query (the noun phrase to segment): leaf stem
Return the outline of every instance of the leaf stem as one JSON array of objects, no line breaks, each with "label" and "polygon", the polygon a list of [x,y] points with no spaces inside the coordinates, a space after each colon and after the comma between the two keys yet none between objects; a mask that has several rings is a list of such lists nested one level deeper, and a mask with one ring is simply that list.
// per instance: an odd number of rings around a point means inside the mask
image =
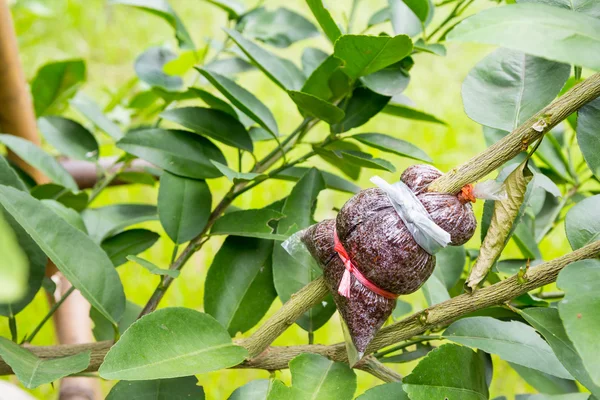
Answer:
[{"label": "leaf stem", "polygon": [[31,343],[36,336],[43,327],[47,321],[51,318],[58,309],[71,294],[75,291],[75,287],[71,286],[62,296],[58,301],[54,303],[42,320],[38,324],[30,335],[24,339],[22,343]]},{"label": "leaf stem", "polygon": [[11,332],[11,340],[16,343],[17,343],[18,339],[18,334],[16,320],[16,316],[14,315],[10,315],[8,320],[10,332]]},{"label": "leaf stem", "polygon": [[416,336],[412,339],[383,351],[374,352],[374,356],[379,359],[387,355],[406,348],[416,344],[419,344],[427,341],[436,340],[444,340],[444,338],[440,336],[433,336],[424,335],[420,336]]}]

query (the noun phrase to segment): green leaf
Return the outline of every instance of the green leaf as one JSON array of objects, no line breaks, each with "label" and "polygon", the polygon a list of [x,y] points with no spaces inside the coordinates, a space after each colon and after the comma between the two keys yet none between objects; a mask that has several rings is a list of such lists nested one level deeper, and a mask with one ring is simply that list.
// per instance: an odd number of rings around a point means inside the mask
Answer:
[{"label": "green leaf", "polygon": [[160,268],[153,263],[147,260],[133,255],[130,255],[125,258],[130,261],[136,263],[144,268],[154,275],[164,276],[168,276],[172,278],[176,278],[180,275],[180,271],[178,270],[164,269]]},{"label": "green leaf", "polygon": [[33,143],[25,139],[7,134],[0,134],[0,143],[2,143],[26,162],[43,173],[53,181],[72,190],[77,191],[78,187],[71,175],[64,169],[60,163]]},{"label": "green leaf", "polygon": [[85,128],[80,124],[75,121],[66,118],[54,116],[43,117],[38,120],[38,127],[47,141],[62,154],[75,159],[86,161],[93,161],[98,159],[99,153],[99,146],[94,136]]},{"label": "green leaf", "polygon": [[228,400],[264,400],[268,398],[268,395],[271,384],[271,381],[267,379],[256,379],[258,380],[253,380],[246,384],[236,389],[228,398]]},{"label": "green leaf", "polygon": [[67,207],[55,200],[48,199],[44,199],[40,202],[48,208],[53,211],[60,217],[74,227],[83,232],[87,234],[87,231],[84,223],[79,213],[72,209]]},{"label": "green leaf", "polygon": [[592,380],[571,340],[568,336],[562,321],[559,315],[559,310],[555,308],[546,308],[534,307],[520,311],[520,315],[529,323],[545,338],[557,357],[563,365],[572,375],[576,379],[593,393],[597,398],[600,394],[600,386],[596,385]]},{"label": "green leaf", "polygon": [[14,170],[6,159],[6,158],[0,155],[0,184],[3,185],[9,186],[22,191],[28,191],[27,187],[21,179],[15,170]]},{"label": "green leaf", "polygon": [[525,54],[519,51],[507,49],[498,49],[479,62],[469,73],[462,86],[462,96],[466,113],[470,118],[483,125],[507,131],[511,131],[522,124],[552,101],[559,93],[570,75],[570,65],[564,64]]},{"label": "green leaf", "polygon": [[161,223],[166,232],[173,241],[178,244],[184,243],[192,239],[201,233],[206,225],[210,216],[212,201],[212,196],[209,187],[205,181],[197,180],[181,177],[166,172],[161,175],[158,198],[158,212]]},{"label": "green leaf", "polygon": [[131,6],[145,11],[160,17],[175,29],[175,34],[180,48],[189,50],[196,48],[189,33],[178,16],[166,0],[110,0],[110,4],[114,5],[118,4]]},{"label": "green leaf", "polygon": [[100,243],[105,239],[118,233],[130,226],[141,222],[157,220],[157,209],[154,205],[134,204],[118,204],[108,206],[84,210],[81,214],[90,237],[95,243]]},{"label": "green leaf", "polygon": [[275,210],[265,208],[259,209],[236,211],[225,214],[217,219],[210,232],[211,235],[231,235],[266,239],[277,240],[286,240],[289,235],[274,234],[270,223],[281,220],[285,215]]},{"label": "green leaf", "polygon": [[482,358],[469,348],[451,344],[445,344],[432,351],[413,369],[412,373],[403,379],[403,388],[411,400],[429,400],[436,399],[459,400],[488,400],[488,388],[486,383],[485,368]]},{"label": "green leaf", "polygon": [[539,392],[549,394],[565,394],[578,392],[579,390],[575,381],[560,378],[532,369],[518,365],[519,364],[509,363],[512,368],[531,386]]},{"label": "green leaf", "polygon": [[323,51],[316,48],[308,47],[303,50],[301,59],[302,67],[305,76],[310,77],[318,67],[322,65],[329,57],[333,59],[337,64],[341,64],[340,60],[334,58]]},{"label": "green leaf", "polygon": [[[324,171],[320,171],[325,181],[326,188],[353,194],[358,193],[361,189],[360,187],[334,174]],[[272,178],[277,179],[292,181],[297,181],[310,169],[305,167],[290,167],[281,171]]]},{"label": "green leaf", "polygon": [[125,263],[127,255],[136,255],[141,253],[154,245],[161,235],[151,231],[143,229],[133,229],[119,233],[104,240],[101,244],[102,249],[106,252],[114,266],[117,267]]},{"label": "green leaf", "polygon": [[428,0],[402,0],[424,24],[427,20],[430,10],[430,4]]},{"label": "green leaf", "polygon": [[575,250],[595,241],[600,238],[600,195],[596,195],[585,199],[578,203],[567,212],[565,223],[566,234],[572,249]]},{"label": "green leaf", "polygon": [[[89,315],[94,324],[94,328],[92,329],[94,337],[97,341],[110,340],[114,340],[115,332],[114,326],[101,314],[93,308],[91,308]],[[142,309],[141,307],[136,304],[126,300],[125,310],[118,324],[119,333],[122,335],[132,323],[136,321]]]},{"label": "green leaf", "polygon": [[394,33],[397,34],[405,34],[411,37],[418,35],[422,30],[423,24],[406,3],[402,0],[388,0],[390,12],[390,17]]},{"label": "green leaf", "polygon": [[[277,234],[290,235],[313,224],[313,214],[316,204],[317,196],[325,187],[324,179],[318,170],[312,168],[298,181],[285,201],[282,212],[286,217],[277,224]],[[301,263],[293,258],[281,245],[275,245],[273,252],[273,272],[275,287],[282,302],[287,301],[296,292],[307,284],[321,275],[321,270],[312,269],[310,265]],[[329,296],[325,301],[314,307],[296,321],[302,328],[308,331],[314,331],[326,323],[335,311],[335,305]]]},{"label": "green leaf", "polygon": [[481,246],[479,255],[465,283],[465,285],[473,290],[481,283],[500,255],[518,223],[520,214],[526,201],[527,187],[533,176],[527,165],[527,160],[524,160],[506,179],[503,184],[507,194],[507,199],[494,202],[493,213],[491,217],[491,222]]},{"label": "green leaf", "polygon": [[153,174],[145,172],[131,171],[127,171],[117,174],[115,180],[132,184],[138,184],[150,186],[154,186],[156,182],[156,178]]},{"label": "green leaf", "polygon": [[202,89],[196,88],[190,88],[189,90],[196,96],[198,97],[211,108],[225,112],[232,116],[237,118],[237,114],[234,108],[230,104],[214,95]]},{"label": "green leaf", "polygon": [[213,165],[225,176],[232,182],[236,183],[243,181],[251,181],[258,178],[264,179],[265,175],[257,173],[244,173],[236,171],[232,169],[225,165],[219,163],[215,161],[212,161]]},{"label": "green leaf", "polygon": [[542,4],[516,4],[484,10],[462,22],[453,29],[448,36],[448,40],[491,44],[522,51],[529,54],[561,62],[583,66],[596,70],[600,70],[600,20],[580,13]]},{"label": "green leaf", "polygon": [[395,320],[399,319],[405,315],[410,313],[412,310],[412,305],[409,303],[401,300],[397,300],[397,302],[396,306],[393,311],[392,314],[393,319]]},{"label": "green leaf", "polygon": [[391,100],[393,101],[386,105],[382,112],[387,114],[406,119],[410,119],[419,121],[435,123],[447,125],[445,122],[430,114],[415,109],[406,105],[402,104],[394,103],[393,99]]},{"label": "green leaf", "polygon": [[597,128],[600,123],[600,99],[597,99],[581,107],[578,112],[577,125],[577,141],[580,149],[589,168],[596,177],[600,179],[600,138],[597,134]]},{"label": "green leaf", "polygon": [[313,24],[301,15],[286,8],[281,7],[273,11],[267,10],[263,8],[259,8],[247,13],[236,27],[237,30],[243,32],[244,36],[249,38],[258,40],[271,45],[282,48],[288,47],[295,42],[319,35],[319,32]]},{"label": "green leaf", "polygon": [[428,162],[432,162],[432,159],[422,150],[410,143],[405,141],[388,135],[376,133],[363,133],[350,136],[350,137],[364,144],[382,151],[417,160]]},{"label": "green leaf", "polygon": [[86,192],[82,191],[74,193],[66,187],[52,183],[37,185],[32,188],[30,192],[31,196],[39,200],[49,199],[50,200],[55,200],[60,203],[79,212],[86,208],[88,204],[88,196]]},{"label": "green leaf", "polygon": [[466,260],[466,252],[463,246],[449,246],[436,253],[436,265],[434,273],[444,285],[447,290],[451,290],[458,282],[464,269]]},{"label": "green leaf", "polygon": [[0,338],[0,355],[5,362],[11,367],[19,380],[26,388],[31,389],[35,388],[43,384],[52,382],[68,375],[76,373],[86,369],[90,362],[90,351],[86,351],[75,355],[61,358],[49,359],[41,359],[29,351],[5,338]]},{"label": "green leaf", "polygon": [[378,400],[385,399],[406,400],[410,400],[407,395],[402,388],[402,382],[394,382],[376,386],[368,390],[364,393],[362,395],[358,396],[356,400]]},{"label": "green leaf", "polygon": [[299,108],[303,114],[322,120],[330,124],[338,123],[344,118],[345,114],[343,110],[332,104],[313,95],[297,91],[288,91],[289,95]]},{"label": "green leaf", "polygon": [[363,125],[369,121],[373,117],[383,110],[390,100],[390,97],[380,95],[367,88],[360,87],[355,89],[351,97],[344,102],[341,106],[345,113],[345,117],[338,123],[331,126],[332,133],[342,133]]},{"label": "green leaf", "polygon": [[292,376],[292,390],[293,398],[299,400],[325,400],[334,398],[337,400],[348,400],[352,399],[356,388],[356,376],[352,369],[350,369],[346,363],[334,362],[322,356],[315,354],[306,353],[296,357],[289,362],[290,371]]},{"label": "green leaf", "polygon": [[243,125],[234,117],[224,111],[199,107],[186,107],[168,110],[160,114],[161,118],[174,122],[199,134],[207,136],[230,146],[245,150],[252,152],[253,148],[252,140]]},{"label": "green leaf", "polygon": [[559,303],[559,312],[566,331],[573,344],[580,356],[594,384],[600,384],[600,367],[597,361],[600,354],[600,346],[595,335],[600,326],[600,322],[597,317],[597,312],[600,301],[598,294],[600,287],[600,260],[582,260],[571,264],[561,271],[557,280],[557,286],[565,291],[565,299]]},{"label": "green leaf", "polygon": [[2,237],[2,241],[0,241],[0,254],[2,254],[2,262],[0,262],[0,302],[5,303],[17,301],[21,300],[27,292],[28,286],[29,265],[26,253],[20,248],[17,236],[3,216],[0,211],[0,237]]},{"label": "green leaf", "polygon": [[[230,235],[225,241],[216,255],[211,265],[206,278],[204,293],[204,301],[205,311],[214,317],[233,336],[240,332],[246,332],[257,324],[269,309],[277,294],[273,285],[273,278],[271,264],[271,256],[273,248],[273,242],[268,240],[244,238]],[[236,212],[226,215],[238,214]]]},{"label": "green leaf", "polygon": [[230,29],[224,29],[230,38],[235,42],[251,61],[269,77],[272,81],[285,90],[299,90],[304,84],[305,78],[302,72],[291,61],[281,58],[257,45],[251,41],[245,38],[237,31]]},{"label": "green leaf", "polygon": [[251,64],[244,59],[237,57],[232,57],[228,58],[224,58],[209,62],[208,64],[204,65],[204,69],[220,74],[231,79],[235,79],[237,75],[241,73],[256,70],[255,66]]},{"label": "green leaf", "polygon": [[197,385],[198,381],[196,377],[192,376],[178,378],[142,381],[120,381],[112,388],[105,400],[129,400],[134,399],[157,400],[204,400],[205,396],[203,387]]},{"label": "green leaf", "polygon": [[278,131],[277,124],[270,110],[251,93],[238,85],[233,81],[223,76],[205,69],[196,69],[207,79],[233,104],[249,117],[275,136],[278,136]]},{"label": "green leaf", "polygon": [[450,295],[443,282],[435,275],[431,275],[423,285],[422,288],[428,306],[432,306],[443,302],[450,299]]},{"label": "green leaf", "polygon": [[51,113],[60,112],[69,98],[73,96],[85,79],[86,71],[85,61],[79,59],[75,59],[48,63],[42,66],[38,71],[31,84],[31,91],[36,115],[40,116]]},{"label": "green leaf", "polygon": [[391,19],[391,11],[389,6],[388,6],[379,10],[372,15],[369,19],[367,25],[369,28],[376,25],[386,23],[384,22],[389,22]]},{"label": "green leaf", "polygon": [[75,98],[71,99],[69,103],[86,118],[90,121],[99,129],[103,131],[115,140],[119,140],[125,135],[118,126],[104,115],[100,107],[92,100],[85,96],[78,94]]},{"label": "green leaf", "polygon": [[[335,85],[334,79],[338,79],[340,74],[347,79],[346,75],[341,72],[340,67],[343,64],[341,60],[332,56],[328,56],[322,63],[316,66],[302,87],[302,92],[310,94],[327,101],[341,94],[336,92],[334,95],[333,89]],[[346,85],[349,90],[349,84],[347,81]]]},{"label": "green leaf", "polygon": [[363,77],[361,79],[365,86],[377,93],[386,96],[393,96],[402,93],[407,87],[410,81],[410,77],[404,68],[401,62],[391,65],[378,71]]},{"label": "green leaf", "polygon": [[348,163],[356,166],[392,172],[396,171],[395,167],[389,162],[385,160],[377,158],[373,158],[370,154],[354,151],[349,151],[337,150],[331,151],[315,147],[314,149],[317,154],[322,157],[333,163]]},{"label": "green leaf", "polygon": [[168,91],[176,91],[183,86],[183,81],[181,77],[167,75],[163,70],[164,65],[177,58],[176,54],[166,48],[160,47],[151,47],[136,58],[134,65],[135,72],[140,79],[153,87],[163,88]]},{"label": "green leaf", "polygon": [[504,360],[566,379],[572,379],[572,377],[555,356],[552,350],[544,340],[529,326],[520,322],[514,321],[503,322],[489,317],[473,317],[459,320],[453,323],[444,333],[444,337],[455,342],[480,349],[491,354],[496,354]]},{"label": "green leaf", "polygon": [[119,320],[124,310],[125,304],[125,298],[122,285],[118,275],[109,259],[102,249],[91,240],[88,236],[65,221],[37,200],[27,194],[14,189],[0,185],[0,203],[25,230],[48,256],[63,274],[81,293],[87,300],[113,323]]},{"label": "green leaf", "polygon": [[344,61],[345,65],[342,68],[345,73],[352,78],[356,79],[362,76],[366,76],[398,62],[410,54],[413,48],[412,42],[408,36],[404,35],[399,35],[394,37],[382,36],[350,35],[344,35],[337,40],[334,47],[334,56]]},{"label": "green leaf", "polygon": [[174,174],[197,179],[206,179],[219,177],[223,174],[212,164],[211,160],[226,164],[226,160],[221,151],[210,141],[200,136],[186,131],[155,129],[147,129],[128,133],[116,146],[125,151],[149,162]]},{"label": "green leaf", "polygon": [[434,54],[440,56],[446,56],[447,51],[445,46],[441,44],[437,43],[425,43],[420,37],[414,44],[414,49],[419,51]]},{"label": "green leaf", "polygon": [[342,34],[340,28],[332,18],[330,13],[323,3],[323,0],[306,0],[307,3],[312,12],[321,28],[331,43],[335,43]]},{"label": "green leaf", "polygon": [[220,8],[228,13],[230,19],[237,19],[245,13],[245,6],[237,1],[235,0],[204,0]]},{"label": "green leaf", "polygon": [[600,3],[594,0],[517,0],[517,3],[541,3],[550,5],[556,7],[564,8],[570,10],[576,11],[592,16],[596,18],[600,18]]},{"label": "green leaf", "polygon": [[145,316],[133,323],[107,354],[99,370],[100,376],[106,379],[139,380],[172,378],[203,373],[230,367],[240,363],[249,355],[244,348],[233,345],[230,337],[222,326],[211,316],[190,309],[173,307],[161,309]]}]

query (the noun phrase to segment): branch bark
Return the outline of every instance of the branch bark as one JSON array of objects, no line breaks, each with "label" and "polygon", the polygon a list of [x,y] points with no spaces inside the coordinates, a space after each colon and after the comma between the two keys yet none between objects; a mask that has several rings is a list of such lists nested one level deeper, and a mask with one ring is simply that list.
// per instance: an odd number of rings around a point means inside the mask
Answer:
[{"label": "branch bark", "polygon": [[[555,281],[560,271],[573,262],[600,256],[600,241],[596,241],[580,249],[561,257],[532,268],[525,273],[525,283],[520,283],[516,275],[498,283],[481,289],[471,294],[463,294],[412,315],[381,330],[367,349],[367,353],[371,353],[398,342],[409,339],[432,328],[439,327],[465,316],[474,311],[496,305],[501,305],[520,295]],[[258,355],[232,368],[247,368],[271,370],[287,369],[290,360],[303,353],[313,353],[322,355],[334,361],[347,362],[347,355],[344,342],[331,345],[270,346]],[[54,358],[77,354],[91,349],[91,363],[86,371],[90,372],[97,371],[112,344],[111,340],[94,343],[73,345],[43,346],[25,346],[40,358]],[[297,299],[299,295],[285,304],[266,324],[277,325],[289,321],[293,322],[300,311],[304,312],[314,304],[315,296],[308,303]],[[383,379],[391,379],[395,376],[374,363],[371,357],[367,357],[358,364],[357,368],[370,372]],[[261,347],[252,342],[250,338],[235,342],[254,352]],[[12,369],[0,358],[0,375],[12,374]],[[304,289],[312,287],[315,291],[320,288],[315,281]],[[266,330],[271,337],[281,328]]]}]

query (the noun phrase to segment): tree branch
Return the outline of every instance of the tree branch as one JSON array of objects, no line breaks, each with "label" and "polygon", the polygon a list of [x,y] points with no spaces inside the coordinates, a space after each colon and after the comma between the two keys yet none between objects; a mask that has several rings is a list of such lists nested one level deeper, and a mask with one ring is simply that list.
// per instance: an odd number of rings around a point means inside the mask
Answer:
[{"label": "tree branch", "polygon": [[[525,283],[520,283],[516,275],[498,283],[481,289],[471,294],[463,294],[421,311],[382,329],[371,343],[367,350],[368,354],[401,341],[407,340],[428,330],[445,325],[472,312],[492,306],[504,304],[514,298],[555,281],[560,271],[568,265],[576,261],[593,258],[600,256],[600,241],[596,241],[580,249],[561,257],[534,267],[525,273]],[[334,361],[347,362],[347,355],[344,342],[330,345],[270,346],[258,355],[232,368],[247,368],[271,370],[287,369],[290,360],[303,353],[313,353],[322,355]],[[313,295],[309,298],[301,298],[300,294],[315,293],[320,290],[322,279],[318,279],[306,287],[282,307],[267,323],[269,330],[262,327],[256,332],[271,338],[283,331],[282,325],[289,326],[301,314],[313,306],[318,295]],[[91,362],[86,372],[97,371],[113,342],[105,341],[80,345],[36,346],[25,346],[40,358],[54,358],[77,354],[91,349]],[[392,379],[394,375],[389,371],[385,371],[368,356],[358,364],[357,368],[370,372],[381,378]],[[268,340],[260,341],[251,337],[235,342],[254,353]],[[0,375],[12,374],[12,369],[0,358]]]}]

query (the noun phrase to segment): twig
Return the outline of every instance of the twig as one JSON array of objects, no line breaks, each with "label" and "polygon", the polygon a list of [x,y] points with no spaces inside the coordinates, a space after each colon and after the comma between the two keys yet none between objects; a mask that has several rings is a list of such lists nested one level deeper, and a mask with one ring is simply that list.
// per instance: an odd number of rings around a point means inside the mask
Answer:
[{"label": "twig", "polygon": [[26,338],[25,338],[21,344],[26,343],[31,343],[35,337],[43,327],[48,320],[52,317],[57,310],[74,291],[76,287],[72,286],[62,296],[58,301],[54,303],[42,320],[38,324],[30,335]]}]

